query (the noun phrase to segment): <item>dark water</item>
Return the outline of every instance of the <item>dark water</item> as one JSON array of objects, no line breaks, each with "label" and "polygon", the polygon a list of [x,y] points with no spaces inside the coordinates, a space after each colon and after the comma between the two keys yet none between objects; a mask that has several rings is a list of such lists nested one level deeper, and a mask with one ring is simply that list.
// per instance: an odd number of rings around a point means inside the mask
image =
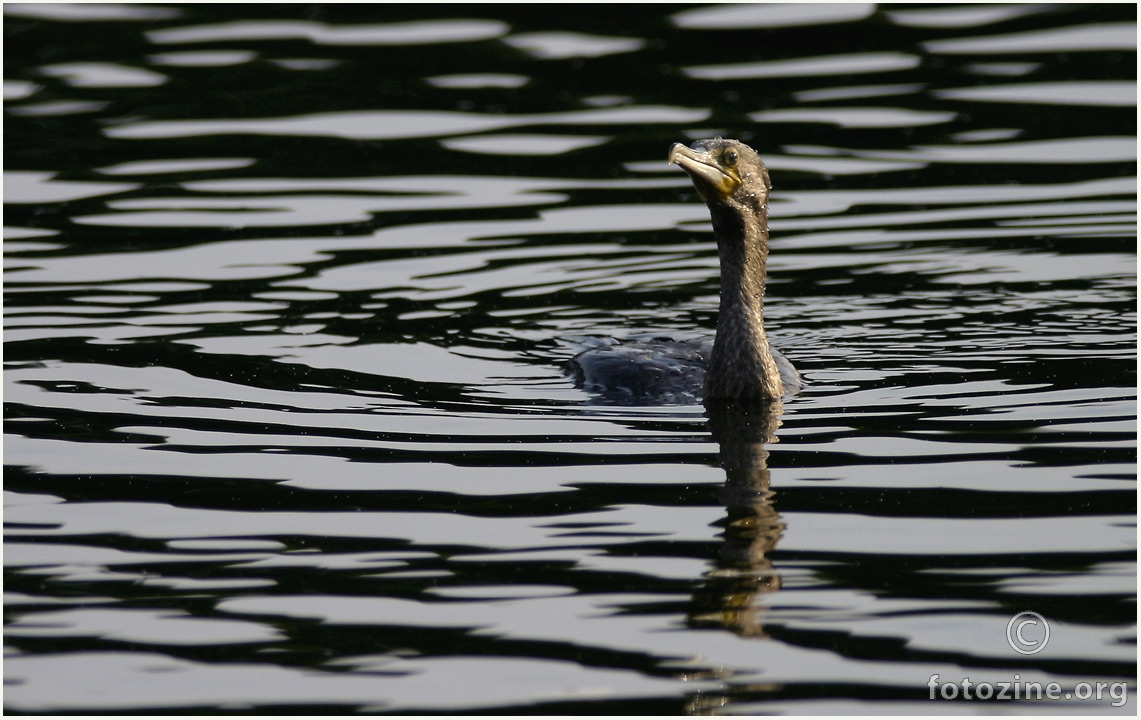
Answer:
[{"label": "dark water", "polygon": [[[213,711],[801,713],[1136,712],[1136,6],[826,6],[284,6],[5,6],[5,707],[9,712]],[[718,268],[707,213],[684,174],[664,162],[670,143],[723,134],[750,142],[768,162],[774,182],[769,333],[810,382],[779,416],[605,404],[573,387],[560,368],[580,348],[609,338],[701,336],[715,325]],[[967,704],[963,695],[1006,682],[1054,683],[1069,700]],[[1007,626],[1020,611],[1038,612],[1051,631],[1035,655],[1014,652]]]}]

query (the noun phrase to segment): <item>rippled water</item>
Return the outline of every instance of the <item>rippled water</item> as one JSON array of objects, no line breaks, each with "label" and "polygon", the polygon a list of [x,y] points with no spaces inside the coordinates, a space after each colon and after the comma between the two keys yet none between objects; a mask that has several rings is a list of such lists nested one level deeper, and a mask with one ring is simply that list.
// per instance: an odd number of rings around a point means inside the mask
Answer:
[{"label": "rippled water", "polygon": [[[5,6],[5,707],[10,711],[488,711],[640,713],[1136,712],[1136,7],[1128,5],[906,6],[844,5],[711,7],[367,6]],[[716,322],[717,262],[707,212],[684,175],[664,162],[669,144],[721,134],[746,140],[765,157],[774,179],[768,320],[771,337],[809,381],[781,413],[711,414],[699,405],[612,405],[573,387],[562,366],[579,349],[614,338],[702,336]],[[1057,683],[1070,700],[964,705],[962,681]],[[1051,630],[1046,647],[1024,656],[1007,644],[1008,623],[1021,610],[1039,613]]]}]

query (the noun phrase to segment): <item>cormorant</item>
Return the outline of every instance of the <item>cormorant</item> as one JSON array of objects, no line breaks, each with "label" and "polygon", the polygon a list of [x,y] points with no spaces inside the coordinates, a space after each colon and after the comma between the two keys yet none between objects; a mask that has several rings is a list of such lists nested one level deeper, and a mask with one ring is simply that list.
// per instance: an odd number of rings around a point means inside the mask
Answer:
[{"label": "cormorant", "polygon": [[775,401],[799,391],[804,384],[798,372],[784,356],[770,347],[762,321],[768,250],[768,200],[771,184],[767,170],[755,150],[737,140],[717,138],[694,142],[691,147],[675,142],[667,159],[687,173],[710,210],[720,261],[720,306],[715,337],[698,340],[674,341],[666,339],[601,346],[584,351],[571,360],[570,367],[580,386],[610,398],[629,401],[730,400],[757,403]]}]

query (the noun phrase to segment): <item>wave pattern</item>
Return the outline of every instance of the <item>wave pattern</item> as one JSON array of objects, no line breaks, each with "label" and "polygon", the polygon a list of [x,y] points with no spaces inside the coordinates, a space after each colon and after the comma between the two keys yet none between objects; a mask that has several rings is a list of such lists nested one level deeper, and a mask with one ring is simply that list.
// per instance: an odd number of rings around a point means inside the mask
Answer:
[{"label": "wave pattern", "polygon": [[[1136,713],[1136,18],[1128,6],[878,8],[870,4],[590,9],[511,8],[412,6],[249,6],[25,5],[5,5],[5,707],[14,712],[292,711],[612,713],[933,712],[929,680],[1057,683],[1073,696],[1060,711]],[[718,265],[707,212],[685,177],[664,162],[669,143],[720,134],[742,137],[765,157],[774,178],[768,324],[772,337],[809,380],[779,418],[709,414],[700,405],[612,406],[574,387],[561,367],[579,349],[615,338],[700,336],[715,325]],[[1042,653],[1020,656],[1006,642],[1010,617],[1029,608],[1053,629]],[[1114,683],[1113,698],[1080,698],[1079,683]],[[1041,703],[1004,704],[1003,712],[1041,712]]]}]

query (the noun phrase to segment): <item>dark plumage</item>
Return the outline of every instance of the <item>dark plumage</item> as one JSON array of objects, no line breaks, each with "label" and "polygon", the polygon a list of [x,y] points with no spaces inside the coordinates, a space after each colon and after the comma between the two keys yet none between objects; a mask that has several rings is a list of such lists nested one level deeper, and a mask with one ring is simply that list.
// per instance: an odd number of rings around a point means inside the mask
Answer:
[{"label": "dark plumage", "polygon": [[585,388],[615,399],[649,402],[669,402],[705,400],[773,401],[800,391],[803,383],[799,374],[788,360],[770,347],[762,322],[768,248],[767,202],[771,185],[765,166],[755,151],[739,141],[719,138],[695,142],[690,148],[676,142],[669,152],[669,161],[686,171],[709,208],[718,247],[721,272],[720,307],[715,338],[680,342],[661,340],[615,344],[590,349],[573,358],[570,366],[578,382]]}]

